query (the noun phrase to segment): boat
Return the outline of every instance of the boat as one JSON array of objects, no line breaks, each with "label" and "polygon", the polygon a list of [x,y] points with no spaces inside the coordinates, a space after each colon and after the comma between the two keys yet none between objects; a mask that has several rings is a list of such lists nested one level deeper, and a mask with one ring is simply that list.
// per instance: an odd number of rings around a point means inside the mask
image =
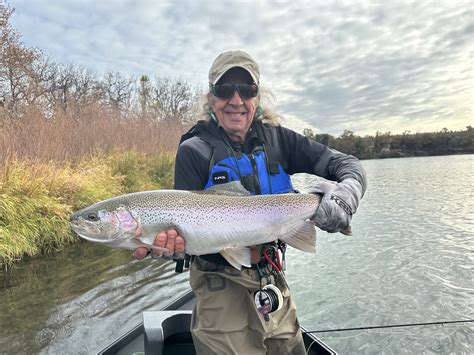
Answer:
[{"label": "boat", "polygon": [[[191,314],[195,300],[194,293],[190,290],[158,311],[147,311],[143,312],[143,321],[131,329],[107,346],[102,350],[97,353],[100,355],[143,355],[179,355],[196,354],[193,343],[190,331]],[[331,348],[320,339],[313,334],[306,332],[305,328],[301,327],[302,332],[305,345],[308,355],[316,355],[337,354],[337,352]]]}]

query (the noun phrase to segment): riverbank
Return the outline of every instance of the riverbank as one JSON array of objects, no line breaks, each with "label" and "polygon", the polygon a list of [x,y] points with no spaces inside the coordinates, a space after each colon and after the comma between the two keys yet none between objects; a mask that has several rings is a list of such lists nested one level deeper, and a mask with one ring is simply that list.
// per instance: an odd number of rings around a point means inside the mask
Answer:
[{"label": "riverbank", "polygon": [[444,156],[459,155],[465,155],[474,154],[474,150],[465,150],[447,151],[449,152],[443,151],[435,152],[417,151],[408,153],[395,150],[393,151],[389,150],[380,153],[376,155],[365,155],[357,157],[361,160],[385,159],[394,158],[403,158],[426,157]]},{"label": "riverbank", "polygon": [[70,231],[69,218],[72,212],[103,199],[130,192],[172,187],[174,158],[175,152],[166,152],[155,155],[147,154],[133,150],[104,153],[99,152],[87,155],[73,162],[62,162],[52,161],[46,162],[10,157],[0,168],[0,265],[6,269],[24,258],[60,250],[65,246],[80,240]]}]

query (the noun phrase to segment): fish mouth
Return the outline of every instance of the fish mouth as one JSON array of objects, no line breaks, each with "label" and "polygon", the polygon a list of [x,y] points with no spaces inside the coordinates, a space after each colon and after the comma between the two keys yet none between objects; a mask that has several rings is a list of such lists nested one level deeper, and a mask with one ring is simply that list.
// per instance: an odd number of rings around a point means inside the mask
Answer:
[{"label": "fish mouth", "polygon": [[69,220],[71,224],[75,223],[78,219],[78,213],[76,213],[78,212],[74,213],[70,216]]},{"label": "fish mouth", "polygon": [[70,223],[71,228],[80,238],[88,241],[92,241],[98,243],[109,243],[119,237],[119,233],[114,233],[108,236],[104,236],[103,231],[97,226],[89,222],[82,219],[77,219]]}]

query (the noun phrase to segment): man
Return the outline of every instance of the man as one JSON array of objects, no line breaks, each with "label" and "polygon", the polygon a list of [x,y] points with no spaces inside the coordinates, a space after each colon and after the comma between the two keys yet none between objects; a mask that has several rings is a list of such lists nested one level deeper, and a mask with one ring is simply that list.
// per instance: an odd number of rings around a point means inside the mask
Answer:
[{"label": "man", "polygon": [[[313,191],[323,194],[322,202],[315,212],[315,222],[318,227],[329,232],[340,232],[348,227],[366,188],[365,174],[359,161],[355,158],[330,149],[275,123],[275,115],[260,105],[261,97],[259,85],[260,74],[258,64],[244,51],[231,51],[220,54],[213,63],[209,72],[209,91],[205,108],[206,120],[201,121],[183,136],[177,153],[175,171],[175,189],[192,190],[203,190],[218,184],[238,180],[253,194],[287,193],[294,192],[289,175],[296,173],[309,173],[337,182],[322,182]],[[296,309],[280,268],[284,247],[281,243],[252,246],[252,268],[235,269],[219,254],[197,256],[193,257],[190,269],[190,284],[196,296],[196,304],[193,312],[192,329],[193,338],[198,354],[305,354],[300,327],[296,315]],[[178,258],[184,254],[184,241],[174,229],[157,234],[155,245],[170,250],[170,254],[162,256]],[[147,254],[147,250],[137,249],[134,255],[141,259]],[[269,302],[266,297],[279,307],[268,306]]]}]

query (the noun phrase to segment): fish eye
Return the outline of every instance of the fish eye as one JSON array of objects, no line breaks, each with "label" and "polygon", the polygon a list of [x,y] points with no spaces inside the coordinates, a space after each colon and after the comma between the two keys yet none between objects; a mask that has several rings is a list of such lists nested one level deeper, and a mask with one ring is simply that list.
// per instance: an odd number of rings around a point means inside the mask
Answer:
[{"label": "fish eye", "polygon": [[96,214],[98,213],[92,213],[94,212],[90,213],[87,216],[87,220],[92,221],[98,221],[99,219],[98,215]]}]

